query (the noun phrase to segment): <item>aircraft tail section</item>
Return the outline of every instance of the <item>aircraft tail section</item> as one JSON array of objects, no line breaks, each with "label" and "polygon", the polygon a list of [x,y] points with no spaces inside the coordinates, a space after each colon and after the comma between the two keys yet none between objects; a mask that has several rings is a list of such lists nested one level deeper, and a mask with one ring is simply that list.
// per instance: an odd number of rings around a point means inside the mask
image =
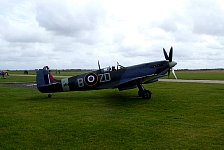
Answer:
[{"label": "aircraft tail section", "polygon": [[46,93],[57,92],[61,91],[60,85],[61,85],[60,81],[59,81],[55,79],[54,78],[49,72],[49,69],[46,65],[43,69],[39,69],[37,72],[36,79],[37,87],[40,92]]},{"label": "aircraft tail section", "polygon": [[48,70],[44,69],[39,69],[37,72],[36,80],[37,82],[37,86],[47,85],[51,84],[55,82],[55,80],[51,74],[50,74]]}]

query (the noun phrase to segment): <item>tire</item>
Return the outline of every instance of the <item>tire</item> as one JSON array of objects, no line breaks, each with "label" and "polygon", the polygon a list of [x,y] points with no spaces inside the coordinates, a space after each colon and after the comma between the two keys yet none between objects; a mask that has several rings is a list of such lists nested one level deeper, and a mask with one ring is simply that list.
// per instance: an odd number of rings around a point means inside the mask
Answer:
[{"label": "tire", "polygon": [[53,95],[54,94],[48,94],[48,98],[51,98]]},{"label": "tire", "polygon": [[142,92],[142,98],[145,99],[151,99],[151,92],[149,90],[145,90],[143,91]]}]

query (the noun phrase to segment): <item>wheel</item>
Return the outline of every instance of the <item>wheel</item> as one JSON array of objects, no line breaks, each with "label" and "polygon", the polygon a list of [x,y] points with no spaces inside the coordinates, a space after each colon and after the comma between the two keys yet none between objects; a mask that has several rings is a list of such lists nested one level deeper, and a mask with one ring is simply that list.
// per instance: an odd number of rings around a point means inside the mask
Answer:
[{"label": "wheel", "polygon": [[48,94],[48,98],[51,98],[53,95],[54,94]]},{"label": "wheel", "polygon": [[150,99],[151,97],[151,92],[149,90],[146,90],[142,91],[142,98],[146,99]]}]

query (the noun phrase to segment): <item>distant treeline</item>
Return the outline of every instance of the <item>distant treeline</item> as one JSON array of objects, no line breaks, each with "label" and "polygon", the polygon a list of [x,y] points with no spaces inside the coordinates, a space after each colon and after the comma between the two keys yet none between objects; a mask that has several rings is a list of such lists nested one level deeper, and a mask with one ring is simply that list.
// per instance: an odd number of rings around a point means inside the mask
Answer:
[{"label": "distant treeline", "polygon": [[[49,69],[52,71],[60,71],[73,72],[87,71],[93,71],[97,69]],[[14,72],[19,71],[36,71],[39,69],[31,70],[33,69],[29,70],[5,70],[8,71],[16,71]]]},{"label": "distant treeline", "polygon": [[49,69],[52,71],[59,71],[60,70],[60,71],[73,72],[87,71],[93,71],[94,69]]},{"label": "distant treeline", "polygon": [[[97,69],[49,69],[52,71],[60,71],[64,72],[62,71],[69,72],[73,72],[88,71],[94,71]],[[224,68],[217,68],[215,69],[175,69],[178,71],[209,71],[222,70],[223,72]],[[4,70],[7,71],[37,71],[37,69],[33,70]]]}]

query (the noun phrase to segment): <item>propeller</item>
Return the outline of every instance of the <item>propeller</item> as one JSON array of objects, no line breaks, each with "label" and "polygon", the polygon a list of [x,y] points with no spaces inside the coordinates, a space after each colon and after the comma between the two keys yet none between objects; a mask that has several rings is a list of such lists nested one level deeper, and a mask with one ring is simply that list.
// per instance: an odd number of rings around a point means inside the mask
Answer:
[{"label": "propeller", "polygon": [[173,68],[177,63],[174,61],[172,61],[173,55],[173,47],[171,47],[169,53],[169,57],[167,54],[166,50],[163,48],[164,55],[166,60],[169,61],[169,67],[168,74],[168,78],[170,75],[170,71],[171,71],[175,78],[176,80],[177,78],[177,77]]}]

